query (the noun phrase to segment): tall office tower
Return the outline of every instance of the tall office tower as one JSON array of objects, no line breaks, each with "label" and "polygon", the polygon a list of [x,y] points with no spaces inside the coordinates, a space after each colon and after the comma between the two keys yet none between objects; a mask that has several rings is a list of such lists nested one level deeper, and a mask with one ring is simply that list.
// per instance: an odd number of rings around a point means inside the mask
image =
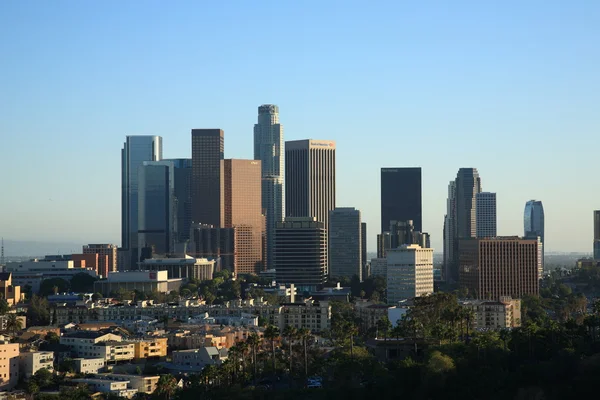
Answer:
[{"label": "tall office tower", "polygon": [[[544,229],[545,231],[544,212],[542,201],[531,200],[526,203],[524,213],[524,237],[531,238],[539,237],[543,245],[545,246]],[[545,247],[542,247],[542,273],[543,271]]]},{"label": "tall office tower", "polygon": [[262,161],[262,206],[266,219],[266,253],[265,260],[266,264],[270,269],[273,258],[276,223],[284,221],[285,212],[285,185],[284,181],[285,175],[284,132],[283,127],[279,122],[279,110],[276,105],[266,104],[258,107],[258,123],[254,125],[254,159]]},{"label": "tall office tower", "polygon": [[221,161],[224,157],[224,134],[223,130],[217,129],[192,129],[192,222],[199,224],[206,224],[221,228],[222,224],[223,202],[222,203]]},{"label": "tall office tower", "polygon": [[450,181],[448,188],[447,209],[445,217],[444,215],[443,236],[443,280],[448,281],[454,280],[453,275],[453,267],[455,259],[454,257],[455,247],[454,238],[455,240],[456,196],[456,186],[454,181]]},{"label": "tall office tower", "polygon": [[189,239],[191,223],[192,203],[192,159],[180,158],[178,159],[167,159],[164,161],[169,161],[173,163],[174,169],[174,193],[176,201],[176,224],[177,228],[176,235],[174,239],[176,244],[184,243]]},{"label": "tall office tower", "polygon": [[363,268],[363,279],[366,279],[368,276],[368,274],[365,274],[365,269],[367,266],[368,261],[367,256],[367,226],[366,222],[362,222],[361,225],[361,255],[362,259],[361,261]]},{"label": "tall office tower", "polygon": [[362,261],[362,238],[361,215],[360,211],[349,207],[339,207],[329,212],[329,228],[328,232],[329,242],[329,276],[338,278],[345,277],[352,278],[355,274],[362,282],[362,270],[363,266]]},{"label": "tall office tower", "polygon": [[593,252],[593,256],[595,260],[600,260],[600,210],[595,210],[594,213],[594,235]]},{"label": "tall office tower", "polygon": [[511,296],[515,298],[520,298],[524,295],[538,295],[541,264],[542,243],[538,238],[527,239],[516,237],[476,238],[459,239],[459,252],[460,286],[468,289],[470,294],[480,299],[498,300],[501,296]]},{"label": "tall office tower", "polygon": [[496,193],[486,192],[481,192],[476,194],[476,237],[480,238],[493,237],[497,236],[497,225],[496,202]]},{"label": "tall office tower", "polygon": [[[85,254],[98,254],[100,263],[99,268],[104,271],[113,272],[117,272],[117,246],[110,244],[90,244],[83,246],[82,253]],[[108,265],[103,265],[104,256],[108,256]]]},{"label": "tall office tower", "polygon": [[415,244],[403,245],[395,249],[390,249],[387,254],[387,294],[388,304],[397,304],[399,301],[433,293],[434,289],[433,278],[433,249],[429,248],[424,248]]},{"label": "tall office tower", "polygon": [[392,220],[401,221],[412,220],[417,231],[422,231],[422,178],[421,168],[381,168],[381,233],[387,230]]},{"label": "tall office tower", "polygon": [[162,159],[162,138],[159,136],[127,136],[122,152],[122,247],[124,254],[123,258],[124,264],[120,267],[125,270],[137,265],[138,246],[138,168],[142,165],[144,161],[158,161]]},{"label": "tall office tower", "polygon": [[138,169],[138,240],[140,251],[137,258],[141,258],[141,247],[152,247],[155,253],[163,255],[172,253],[174,249],[176,230],[176,215],[177,215],[175,194],[174,163],[170,161],[152,161],[144,162]]},{"label": "tall office tower", "polygon": [[256,160],[226,159],[222,161],[223,165],[223,198],[224,206],[223,227],[236,229],[236,236],[235,251],[237,259],[234,272],[238,274],[255,274],[263,270],[263,254],[262,247],[264,218],[262,214],[261,187],[261,162]]},{"label": "tall office tower", "polygon": [[286,167],[286,216],[291,217],[315,217],[317,221],[324,223],[326,229],[328,229],[328,223],[329,211],[334,210],[336,201],[335,194],[335,165],[336,147],[335,142],[309,139],[305,140],[289,141],[285,143]]},{"label": "tall office tower", "polygon": [[285,221],[277,223],[275,234],[274,262],[276,271],[276,279],[279,284],[295,284],[299,292],[313,290],[321,286],[326,282],[328,271],[327,248],[327,232],[322,222],[316,221],[316,217],[288,217]]},{"label": "tall office tower", "polygon": [[236,263],[236,254],[235,250],[236,236],[236,228],[219,228],[208,225],[192,224],[190,235],[190,243],[189,254],[196,258],[205,258],[219,260],[217,270],[226,269],[231,271],[235,271]]},{"label": "tall office tower", "polygon": [[414,229],[413,221],[398,221],[392,220],[390,223],[389,230],[384,232],[380,235],[378,235],[378,258],[385,258],[388,250],[397,248],[404,244],[408,245],[412,244],[416,244],[423,248],[429,248],[429,234],[418,231]]}]

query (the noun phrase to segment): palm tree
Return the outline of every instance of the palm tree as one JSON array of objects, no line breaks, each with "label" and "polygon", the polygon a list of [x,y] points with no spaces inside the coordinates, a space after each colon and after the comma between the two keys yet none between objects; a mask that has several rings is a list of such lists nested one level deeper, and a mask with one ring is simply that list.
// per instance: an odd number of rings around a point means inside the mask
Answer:
[{"label": "palm tree", "polygon": [[279,329],[273,325],[269,325],[266,329],[264,335],[265,338],[271,341],[272,353],[272,364],[273,372],[275,375],[276,371],[276,367],[275,348],[275,340],[280,337],[279,336]]},{"label": "palm tree", "polygon": [[158,397],[166,400],[170,400],[174,394],[177,388],[177,382],[175,378],[169,374],[161,375],[157,383],[156,389],[155,393],[157,393]]},{"label": "palm tree", "polygon": [[256,332],[252,332],[248,337],[246,341],[252,353],[253,374],[253,378],[254,382],[256,382],[257,372],[257,358],[256,354],[257,352],[257,348],[260,343],[261,339],[260,338]]},{"label": "palm tree", "polygon": [[15,313],[11,313],[7,315],[6,324],[6,330],[10,332],[14,335],[14,334],[22,329],[22,323]]},{"label": "palm tree", "polygon": [[301,340],[303,344],[304,350],[304,364],[305,380],[307,379],[308,375],[308,361],[307,348],[308,340],[309,340],[311,336],[311,331],[306,328],[302,328],[298,331],[298,335]]},{"label": "palm tree", "polygon": [[292,368],[293,356],[292,349],[293,341],[297,335],[297,329],[290,325],[286,325],[283,331],[283,336],[287,338],[289,346],[289,373],[291,376],[292,372]]},{"label": "palm tree", "polygon": [[354,343],[354,338],[358,333],[358,327],[353,322],[349,322],[347,326],[347,332],[350,337],[350,353],[351,357],[353,357]]},{"label": "palm tree", "polygon": [[242,360],[242,367],[243,373],[245,376],[246,372],[246,353],[248,349],[248,343],[244,342],[239,342],[235,345],[239,350]]}]

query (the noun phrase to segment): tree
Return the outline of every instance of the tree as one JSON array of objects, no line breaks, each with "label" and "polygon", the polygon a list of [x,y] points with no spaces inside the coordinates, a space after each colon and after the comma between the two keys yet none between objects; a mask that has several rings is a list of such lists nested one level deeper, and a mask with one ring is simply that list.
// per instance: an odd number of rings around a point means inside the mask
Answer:
[{"label": "tree", "polygon": [[39,388],[39,389],[43,389],[52,385],[53,383],[53,377],[52,373],[48,370],[44,368],[42,368],[35,372],[35,374],[31,377],[31,381],[35,382]]},{"label": "tree", "polygon": [[48,325],[50,321],[50,317],[49,306],[47,299],[38,296],[33,294],[27,310],[27,319],[32,326],[41,325]]},{"label": "tree", "polygon": [[101,293],[100,293],[97,292],[92,295],[92,299],[93,301],[97,301],[103,299],[103,297]]},{"label": "tree", "polygon": [[97,279],[86,273],[81,272],[73,276],[70,282],[70,286],[72,291],[78,293],[88,293],[93,292],[94,287],[94,283]]},{"label": "tree", "polygon": [[292,372],[293,351],[292,348],[293,342],[297,335],[297,329],[294,327],[290,325],[286,325],[283,331],[283,337],[287,338],[289,347],[289,352],[288,356],[289,360],[289,373],[291,376]]},{"label": "tree", "polygon": [[39,295],[44,297],[53,294],[59,293],[68,292],[70,287],[69,282],[61,278],[52,278],[48,279],[45,279],[41,282],[39,291]]},{"label": "tree", "polygon": [[22,323],[20,319],[18,317],[16,313],[11,313],[7,315],[6,324],[6,330],[14,335],[19,331],[22,329]]},{"label": "tree", "polygon": [[164,374],[166,375],[161,375],[157,383],[155,393],[159,399],[170,400],[173,396],[177,389],[177,380],[173,376],[169,374]]},{"label": "tree", "polygon": [[10,307],[8,303],[5,299],[0,299],[0,315],[5,315],[10,309]]},{"label": "tree", "polygon": [[252,356],[253,374],[253,381],[256,382],[257,372],[257,349],[259,345],[261,340],[257,333],[256,332],[252,332],[248,337],[246,340],[247,344],[251,351]]},{"label": "tree", "polygon": [[272,353],[272,363],[273,373],[277,372],[276,371],[275,345],[275,341],[279,338],[279,329],[273,325],[269,325],[266,329],[264,335],[265,338],[271,341]]},{"label": "tree", "polygon": [[303,345],[304,351],[304,370],[305,380],[308,376],[308,355],[307,351],[308,343],[311,337],[311,331],[305,328],[301,328],[298,332],[298,337],[300,338]]}]

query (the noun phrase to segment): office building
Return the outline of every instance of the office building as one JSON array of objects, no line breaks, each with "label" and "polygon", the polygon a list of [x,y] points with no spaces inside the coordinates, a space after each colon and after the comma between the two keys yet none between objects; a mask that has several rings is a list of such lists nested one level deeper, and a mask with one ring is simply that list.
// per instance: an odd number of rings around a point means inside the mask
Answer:
[{"label": "office building", "polygon": [[476,238],[460,239],[459,244],[459,252],[460,286],[468,289],[470,295],[478,299],[491,300],[497,300],[501,297],[508,296],[515,298],[520,298],[524,295],[538,295],[541,266],[542,242],[537,238],[527,239],[516,237]]},{"label": "office building", "polygon": [[108,255],[102,255],[102,256],[97,253],[90,253],[86,254],[72,254],[71,257],[74,263],[74,268],[91,268],[99,275],[106,277],[108,273],[107,267],[109,262],[108,259]]},{"label": "office building", "polygon": [[416,231],[422,231],[422,175],[420,166],[413,168],[381,168],[381,233],[387,230],[392,220],[401,221],[405,221],[412,220]]},{"label": "office building", "polygon": [[279,222],[276,227],[275,244],[275,257],[276,281],[281,284],[295,284],[299,291],[308,291],[316,289],[325,283],[328,272],[327,245],[327,232],[322,222],[318,222],[314,217],[289,217],[283,222]]},{"label": "office building", "polygon": [[203,258],[217,260],[216,270],[227,269],[232,272],[236,269],[236,257],[235,244],[237,240],[236,235],[237,235],[236,228],[216,228],[209,225],[199,225],[193,224],[190,239],[190,246],[189,251],[192,256],[196,258]]},{"label": "office building", "polygon": [[[531,200],[526,203],[524,214],[524,238],[534,238],[539,237],[543,246],[545,244],[544,229],[545,222],[543,205],[541,201]],[[541,269],[543,272],[544,258],[544,249],[542,246],[541,261]]]},{"label": "office building", "polygon": [[165,161],[171,162],[174,168],[173,174],[174,180],[174,195],[176,203],[175,207],[176,211],[175,218],[175,222],[176,230],[174,240],[176,245],[184,243],[189,239],[192,217],[192,160],[185,158],[165,159]]},{"label": "office building", "polygon": [[375,258],[371,259],[371,276],[380,276],[387,277],[387,258]]},{"label": "office building", "polygon": [[329,212],[335,208],[336,201],[335,186],[335,165],[336,147],[334,141],[314,140],[309,139],[305,140],[289,141],[285,143],[286,171],[285,177],[286,191],[286,217],[315,217],[317,222],[322,222],[327,230],[329,222]]},{"label": "office building", "polygon": [[262,177],[262,205],[266,218],[266,239],[265,244],[266,254],[265,258],[266,266],[270,269],[273,258],[276,223],[283,221],[285,215],[285,169],[284,136],[283,126],[279,122],[279,111],[278,106],[270,104],[258,106],[258,123],[254,125],[254,159],[261,161]]},{"label": "office building", "polygon": [[385,258],[388,249],[394,249],[404,244],[416,244],[424,248],[430,248],[430,241],[429,234],[417,231],[416,231],[412,221],[397,221],[393,220],[390,221],[389,230],[377,235],[378,241],[378,258]]},{"label": "office building", "polygon": [[14,284],[12,278],[14,273],[8,272],[0,272],[0,294],[1,298],[5,300],[9,306],[13,306],[24,300],[24,294],[21,293],[21,287]]},{"label": "office building", "polygon": [[138,253],[138,173],[138,168],[143,165],[143,161],[160,161],[162,158],[162,138],[159,136],[127,136],[126,141],[122,150],[122,247],[127,253],[124,259],[125,264],[122,269],[128,269],[132,266],[136,265]]},{"label": "office building", "polygon": [[[85,254],[99,254],[99,262],[98,269],[101,271],[115,272],[118,268],[117,255],[117,246],[110,244],[89,244],[83,246],[82,253]],[[106,256],[108,261],[107,265],[102,264],[106,259],[103,257]],[[105,277],[107,275],[101,274]]]},{"label": "office building", "polygon": [[174,169],[173,161],[144,162],[138,169],[138,238],[139,250],[138,259],[141,259],[141,249],[145,247],[152,247],[154,252],[160,254],[169,254],[174,251],[176,232],[176,209]]},{"label": "office building", "polygon": [[496,193],[486,192],[481,192],[476,194],[476,237],[480,238],[493,237],[497,237],[497,225],[496,202]]},{"label": "office building", "polygon": [[595,260],[600,260],[600,210],[595,210],[594,213],[594,233],[593,252],[593,256]]},{"label": "office building", "polygon": [[265,222],[262,212],[262,206],[261,161],[255,160],[227,159],[222,162],[223,184],[223,199],[224,205],[223,228],[235,228],[236,233],[234,246],[236,259],[233,272],[237,274],[256,274],[263,270],[263,231]]},{"label": "office building", "polygon": [[10,343],[5,341],[0,343],[0,353],[3,355],[0,358],[0,375],[2,378],[0,381],[0,390],[3,391],[9,390],[16,386],[19,380],[19,365],[20,361],[19,354],[19,343]]},{"label": "office building", "polygon": [[388,304],[397,304],[399,301],[433,293],[433,249],[429,248],[423,248],[417,244],[404,245],[397,248],[388,250],[387,255],[387,292]]},{"label": "office building", "polygon": [[222,184],[221,180],[222,174],[221,168],[224,157],[224,131],[219,129],[192,129],[192,222],[199,224],[206,224],[221,228],[222,224],[223,203],[222,200]]},{"label": "office building", "polygon": [[448,196],[446,204],[446,213],[444,217],[443,232],[443,258],[442,275],[444,281],[453,281],[455,276],[457,276],[455,265],[455,258],[454,254],[456,249],[455,242],[455,235],[456,225],[455,221],[456,215],[456,186],[454,181],[450,181],[448,188]]},{"label": "office building", "polygon": [[122,271],[109,274],[108,279],[94,282],[94,292],[100,293],[105,297],[111,297],[120,290],[132,291],[136,290],[143,293],[150,293],[155,292],[168,293],[174,290],[178,291],[183,282],[182,278],[174,279],[168,279],[168,271]]},{"label": "office building", "polygon": [[362,270],[363,266],[362,247],[362,236],[361,215],[360,211],[349,207],[342,207],[329,211],[329,228],[328,232],[329,242],[329,276],[338,278],[345,277],[352,278],[355,274],[362,282]]},{"label": "office building", "polygon": [[32,289],[33,294],[39,292],[40,285],[43,279],[59,278],[70,281],[73,276],[81,273],[85,273],[95,278],[98,276],[94,269],[84,267],[75,269],[73,260],[52,260],[51,258],[42,260],[34,259],[28,261],[14,262],[7,263],[4,270],[11,273],[12,285],[22,287],[29,285]]},{"label": "office building", "polygon": [[[367,264],[368,260],[367,251],[367,223],[362,221],[361,226],[361,255],[362,259],[361,261],[364,269]],[[369,276],[365,276],[365,278],[367,277]]]},{"label": "office building", "polygon": [[188,256],[184,258],[146,259],[138,265],[140,270],[157,271],[167,271],[167,279],[176,279],[180,278],[195,279],[202,281],[207,280],[211,280],[215,271],[215,267],[216,261],[213,259],[210,260],[205,258],[194,258]]}]

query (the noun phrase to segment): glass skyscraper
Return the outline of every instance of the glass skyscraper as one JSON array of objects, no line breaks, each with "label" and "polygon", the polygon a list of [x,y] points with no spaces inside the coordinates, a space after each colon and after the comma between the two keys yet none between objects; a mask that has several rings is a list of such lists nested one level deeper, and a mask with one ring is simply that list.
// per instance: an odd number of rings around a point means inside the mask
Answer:
[{"label": "glass skyscraper", "polygon": [[496,193],[488,192],[481,192],[476,194],[476,237],[481,238],[492,238],[497,236],[497,216],[496,197]]},{"label": "glass skyscraper", "polygon": [[122,260],[125,265],[119,266],[120,269],[128,269],[137,264],[138,256],[138,168],[143,165],[143,161],[158,161],[162,159],[162,137],[158,136],[127,136],[122,152],[122,248],[126,253]]},{"label": "glass skyscraper", "polygon": [[381,168],[381,232],[387,231],[390,225],[390,221],[413,221],[415,230],[422,231],[422,192],[421,167],[415,167],[413,168]]},{"label": "glass skyscraper", "polygon": [[526,203],[524,213],[524,237],[533,237],[537,236],[541,238],[542,244],[544,244],[544,211],[543,206],[541,201],[531,200]]},{"label": "glass skyscraper", "polygon": [[284,181],[285,171],[284,136],[283,127],[279,122],[279,111],[277,105],[267,104],[258,107],[258,123],[254,125],[254,159],[261,161],[261,170],[262,181],[261,185],[262,195],[262,207],[266,215],[266,234],[267,240],[265,258],[269,269],[274,259],[275,230],[277,222],[282,222],[285,215],[285,185]]},{"label": "glass skyscraper", "polygon": [[169,161],[173,163],[174,167],[174,187],[176,203],[176,230],[175,243],[183,243],[189,240],[191,224],[192,202],[191,186],[192,182],[192,159],[180,158],[178,159],[167,159],[164,161]]}]

